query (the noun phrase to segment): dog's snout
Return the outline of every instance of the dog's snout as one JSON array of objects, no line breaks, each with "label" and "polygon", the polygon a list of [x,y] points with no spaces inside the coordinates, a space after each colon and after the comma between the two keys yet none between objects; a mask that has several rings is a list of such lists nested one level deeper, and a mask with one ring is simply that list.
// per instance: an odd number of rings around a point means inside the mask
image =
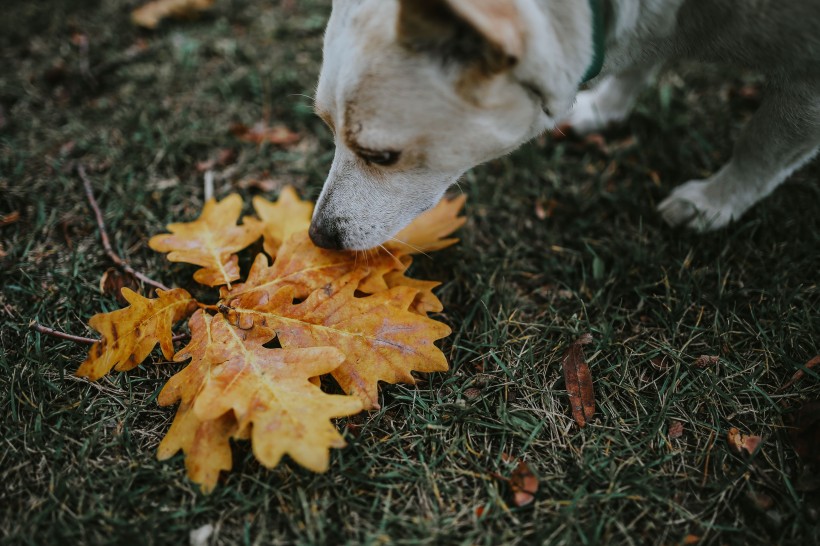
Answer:
[{"label": "dog's snout", "polygon": [[335,222],[325,222],[318,218],[314,218],[309,229],[309,235],[314,244],[321,248],[333,250],[344,250],[342,233]]}]

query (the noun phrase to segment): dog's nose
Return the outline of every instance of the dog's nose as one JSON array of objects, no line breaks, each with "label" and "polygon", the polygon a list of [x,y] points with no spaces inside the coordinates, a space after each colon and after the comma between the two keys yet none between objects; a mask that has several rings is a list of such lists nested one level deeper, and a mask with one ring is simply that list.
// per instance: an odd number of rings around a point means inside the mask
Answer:
[{"label": "dog's nose", "polygon": [[309,230],[309,235],[314,244],[321,248],[333,250],[343,250],[342,238],[342,234],[335,224],[319,221],[315,218],[311,223]]}]

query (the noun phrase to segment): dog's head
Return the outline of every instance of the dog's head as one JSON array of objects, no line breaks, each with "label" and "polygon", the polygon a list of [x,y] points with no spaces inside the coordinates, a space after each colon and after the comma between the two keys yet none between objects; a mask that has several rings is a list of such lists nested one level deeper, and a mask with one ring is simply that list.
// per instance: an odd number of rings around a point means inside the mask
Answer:
[{"label": "dog's head", "polygon": [[334,132],[336,147],[334,160],[316,207],[309,234],[318,246],[340,249],[368,249],[389,239],[420,213],[436,204],[446,190],[469,168],[509,152],[555,121],[546,113],[545,95],[520,77],[521,59],[528,54],[528,23],[516,0],[335,0],[325,37],[324,60],[315,98],[316,111]]}]

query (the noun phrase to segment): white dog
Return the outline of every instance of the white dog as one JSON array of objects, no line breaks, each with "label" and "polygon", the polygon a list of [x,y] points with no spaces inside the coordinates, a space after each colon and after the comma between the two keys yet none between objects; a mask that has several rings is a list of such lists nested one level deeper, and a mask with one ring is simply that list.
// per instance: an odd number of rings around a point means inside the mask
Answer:
[{"label": "white dog", "polygon": [[[316,93],[316,110],[334,132],[337,152],[317,205],[309,233],[316,244],[325,248],[368,249],[389,239],[421,212],[437,203],[447,188],[469,168],[512,151],[521,144],[566,119],[578,131],[590,131],[627,117],[644,82],[664,60],[681,57],[730,63],[763,71],[769,79],[763,104],[737,141],[732,159],[708,180],[692,180],[676,189],[658,208],[668,223],[703,230],[724,226],[762,199],[815,154],[820,146],[820,0],[335,0],[324,43],[324,61]],[[579,84],[590,78],[592,89],[578,93]]]}]

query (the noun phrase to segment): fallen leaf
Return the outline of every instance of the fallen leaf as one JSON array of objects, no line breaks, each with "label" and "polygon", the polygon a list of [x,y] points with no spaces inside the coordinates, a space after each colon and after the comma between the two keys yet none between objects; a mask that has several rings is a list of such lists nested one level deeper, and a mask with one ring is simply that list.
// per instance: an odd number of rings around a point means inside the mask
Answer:
[{"label": "fallen leaf", "polygon": [[145,298],[127,288],[122,288],[122,295],[129,302],[129,307],[108,313],[95,314],[89,321],[89,325],[103,335],[103,339],[92,346],[86,359],[77,370],[76,375],[92,380],[96,380],[107,374],[112,368],[118,371],[125,371],[135,368],[146,358],[158,343],[166,359],[170,359],[174,353],[172,338],[172,326],[192,313],[196,307],[196,302],[186,290],[179,288],[167,291],[157,290],[158,297],[154,299]]},{"label": "fallen leaf", "polygon": [[0,217],[0,227],[4,227],[15,223],[19,221],[21,217],[20,211],[13,211]]},{"label": "fallen leaf", "polygon": [[577,424],[583,428],[595,413],[595,404],[593,382],[589,368],[584,357],[583,346],[592,342],[590,334],[586,334],[570,345],[563,358],[562,365],[567,390],[573,417]]},{"label": "fallen leaf", "polygon": [[702,355],[695,360],[694,366],[700,369],[703,369],[715,365],[719,363],[719,356]]},{"label": "fallen leaf", "polygon": [[345,392],[360,397],[366,410],[379,408],[377,392],[378,382],[415,384],[412,370],[424,372],[446,371],[448,367],[446,357],[433,343],[451,333],[450,327],[409,311],[418,291],[401,285],[366,297],[355,297],[358,282],[366,273],[359,271],[337,280],[311,293],[305,301],[295,304],[297,288],[289,284],[273,294],[267,302],[250,307],[232,306],[240,321],[243,315],[250,316],[253,324],[276,330],[281,346],[287,348],[336,347],[346,356],[345,362],[331,373]]},{"label": "fallen leaf", "polygon": [[[329,449],[344,447],[346,443],[329,419],[356,414],[363,408],[356,397],[326,394],[308,379],[331,372],[343,362],[345,356],[332,346],[303,349],[268,349],[263,346],[277,334],[261,326],[246,330],[234,328],[221,314],[211,318],[200,310],[191,321],[192,344],[178,353],[174,360],[192,359],[190,364],[170,380],[159,395],[160,405],[181,404],[174,425],[160,446],[158,457],[167,458],[180,449],[185,451],[190,478],[201,483],[206,492],[214,487],[219,471],[231,467],[229,439],[240,431],[248,431],[255,457],[266,467],[275,467],[285,454],[313,472],[324,472],[329,464]],[[208,447],[219,453],[215,458],[197,441],[206,438],[213,440]],[[201,429],[210,423],[225,424],[215,432]]]},{"label": "fallen leaf", "polygon": [[681,437],[683,433],[684,429],[684,425],[681,421],[675,420],[671,420],[669,425],[668,432],[668,437],[671,439],[676,439]]},{"label": "fallen leaf", "polygon": [[242,207],[242,198],[237,194],[232,194],[218,202],[213,199],[207,201],[199,218],[192,222],[168,224],[167,228],[172,233],[157,235],[150,239],[149,246],[154,250],[160,252],[169,252],[167,259],[174,262],[183,262],[201,266],[203,268],[195,272],[194,278],[197,282],[210,286],[226,285],[230,287],[231,282],[240,278],[237,252],[247,247],[260,237],[263,225],[255,218],[245,217],[242,225],[237,225]]},{"label": "fallen leaf", "polygon": [[[777,390],[782,391],[790,387],[795,384],[802,379],[805,375],[805,371],[802,369],[796,371],[790,380]],[[819,364],[820,364],[820,355],[817,355],[809,360],[805,365],[805,369],[811,369]]]},{"label": "fallen leaf", "polygon": [[182,19],[185,18],[191,18],[212,7],[214,0],[155,0],[144,5],[131,12],[131,20],[135,25],[150,29],[155,29],[162,20],[168,18]]},{"label": "fallen leaf", "polygon": [[727,434],[727,441],[730,448],[735,454],[743,454],[744,451],[749,455],[754,454],[762,442],[762,437],[754,435],[749,435],[742,433],[736,428],[732,427]]},{"label": "fallen leaf", "polygon": [[283,188],[276,202],[271,202],[259,196],[253,198],[253,206],[263,225],[264,249],[271,257],[275,257],[279,248],[292,234],[302,231],[307,231],[310,225],[314,207],[312,202],[300,200],[294,189],[288,186]]},{"label": "fallen leaf", "polygon": [[696,544],[700,542],[700,536],[692,534],[687,534],[684,538],[682,542],[685,545],[691,545]]},{"label": "fallen leaf", "polygon": [[530,504],[534,499],[539,486],[538,478],[534,474],[529,467],[523,460],[519,460],[517,466],[513,471],[509,483],[514,496],[513,502],[516,506],[521,507]]},{"label": "fallen leaf", "polygon": [[100,278],[99,289],[102,294],[106,296],[114,296],[120,305],[124,306],[128,305],[128,301],[124,297],[121,291],[124,286],[135,292],[139,291],[139,283],[135,277],[130,273],[121,271],[120,269],[112,267],[106,270]]},{"label": "fallen leaf", "polygon": [[213,169],[218,166],[225,166],[233,163],[236,159],[237,151],[232,148],[221,148],[215,156],[213,156],[206,160],[197,162],[196,167],[197,171],[201,173]]},{"label": "fallen leaf", "polygon": [[262,122],[258,122],[251,127],[238,123],[231,126],[230,132],[240,140],[246,142],[257,144],[268,143],[279,146],[286,147],[291,146],[299,142],[302,138],[300,134],[292,131],[285,126],[280,124],[272,126],[269,126]]},{"label": "fallen leaf", "polygon": [[462,195],[452,199],[444,199],[435,206],[420,215],[385,245],[392,252],[402,254],[409,254],[424,253],[443,249],[458,242],[458,238],[447,238],[466,222],[466,217],[458,216],[466,200],[466,196]]}]

